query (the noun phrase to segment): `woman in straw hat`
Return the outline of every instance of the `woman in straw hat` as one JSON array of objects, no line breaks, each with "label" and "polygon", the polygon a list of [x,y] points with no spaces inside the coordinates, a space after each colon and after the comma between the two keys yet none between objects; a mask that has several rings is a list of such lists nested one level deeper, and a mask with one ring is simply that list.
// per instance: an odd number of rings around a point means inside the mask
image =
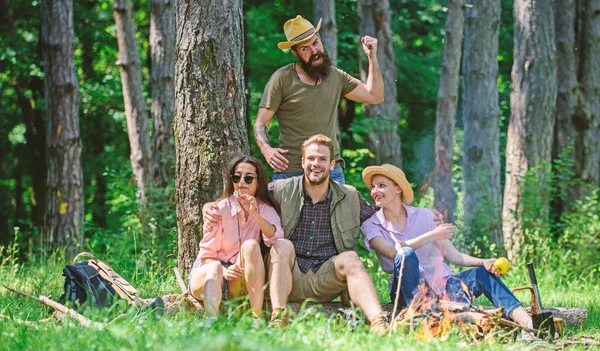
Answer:
[{"label": "woman in straw hat", "polygon": [[[403,265],[399,301],[405,305],[410,304],[419,284],[424,282],[429,291],[439,295],[445,294],[446,298],[454,301],[467,302],[483,294],[497,307],[503,306],[505,316],[511,318],[522,326],[532,326],[531,318],[513,294],[498,277],[500,273],[494,266],[495,258],[484,259],[474,257],[458,251],[451,242],[456,227],[449,223],[436,225],[433,212],[428,209],[410,206],[413,199],[413,191],[402,170],[390,164],[365,168],[362,174],[365,184],[371,191],[371,196],[380,210],[361,225],[365,239],[365,244],[368,249],[376,252],[383,270],[393,274],[389,285],[391,301],[396,300],[397,282]],[[444,259],[456,265],[475,268],[454,275]],[[461,281],[467,286],[468,291],[462,288]]]}]

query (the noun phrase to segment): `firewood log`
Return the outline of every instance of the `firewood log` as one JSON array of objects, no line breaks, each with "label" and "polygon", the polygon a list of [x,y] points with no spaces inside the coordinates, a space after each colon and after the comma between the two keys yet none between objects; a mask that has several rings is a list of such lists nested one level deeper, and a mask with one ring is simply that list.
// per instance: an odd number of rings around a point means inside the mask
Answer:
[{"label": "firewood log", "polygon": [[485,314],[477,312],[461,312],[459,313],[451,313],[450,316],[452,322],[456,324],[464,323],[476,325],[480,327],[485,330],[488,330],[492,328],[494,324],[492,318]]}]

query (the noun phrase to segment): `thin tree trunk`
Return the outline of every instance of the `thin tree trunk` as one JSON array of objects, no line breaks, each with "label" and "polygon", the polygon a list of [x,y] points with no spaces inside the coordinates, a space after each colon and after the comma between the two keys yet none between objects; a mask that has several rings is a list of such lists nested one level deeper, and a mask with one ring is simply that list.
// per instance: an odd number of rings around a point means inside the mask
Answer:
[{"label": "thin tree trunk", "polygon": [[[555,12],[555,30],[557,53],[557,66],[561,68],[557,70],[557,100],[556,104],[553,158],[557,158],[568,146],[572,147],[571,152],[567,155],[569,159],[574,161],[574,167],[578,168],[576,162],[578,156],[575,150],[578,131],[573,126],[572,120],[576,120],[578,106],[582,98],[578,82],[578,51],[575,27],[579,25],[576,13],[576,0],[555,0],[556,7],[562,10]],[[558,218],[569,200],[565,198],[559,198],[554,201],[555,210],[554,217]],[[568,194],[574,190],[567,190]],[[561,197],[566,197],[564,193]]]},{"label": "thin tree trunk", "polygon": [[135,27],[131,11],[131,0],[115,0],[113,10],[116,26],[119,51],[119,59],[117,63],[120,69],[130,149],[130,158],[137,187],[137,194],[139,202],[145,202],[147,189],[152,183],[152,159],[150,139],[148,132],[148,121],[147,110],[143,95],[140,59],[135,34]]},{"label": "thin tree trunk", "polygon": [[337,26],[335,16],[335,0],[313,0],[313,6],[314,18],[313,22],[315,26],[321,18],[322,20],[322,24],[319,33],[321,37],[325,50],[331,58],[333,66],[337,66]]},{"label": "thin tree trunk", "polygon": [[[313,9],[314,17],[313,24],[316,25],[321,18],[322,20],[322,24],[319,31],[325,50],[330,57],[333,66],[337,66],[337,43],[338,45],[337,36],[337,27],[335,15],[335,0],[313,0]],[[339,122],[340,109],[338,108],[336,119],[336,135],[339,144],[341,142],[340,137],[340,120]]]},{"label": "thin tree trunk", "polygon": [[448,7],[448,12],[445,29],[444,45],[442,69],[440,76],[440,82],[436,113],[435,164],[433,185],[435,193],[435,208],[442,213],[448,222],[454,222],[457,198],[452,181],[452,171],[454,144],[454,134],[458,97],[459,79],[464,23],[464,0],[450,0]]},{"label": "thin tree trunk", "polygon": [[598,63],[600,59],[600,1],[594,0],[556,0],[557,7],[562,10],[555,15],[558,68],[558,96],[557,103],[554,154],[555,158],[568,147],[570,152],[566,155],[569,160],[573,160],[572,177],[581,180],[581,184],[569,184],[565,188],[565,193],[559,201],[559,211],[564,211],[572,206],[593,188],[600,185],[600,67]]},{"label": "thin tree trunk", "polygon": [[41,14],[42,24],[41,37],[44,60],[45,86],[45,98],[47,121],[47,163],[48,167],[46,219],[44,232],[51,246],[66,247],[69,256],[83,245],[84,204],[83,191],[83,178],[81,164],[81,143],[78,118],[79,96],[74,57],[75,41],[73,26],[73,3],[69,0],[41,0]]},{"label": "thin tree trunk", "polygon": [[179,254],[178,259],[180,269],[189,269],[197,255],[202,226],[201,208],[206,202],[213,201],[222,192],[225,168],[233,157],[249,152],[245,114],[245,103],[243,69],[243,36],[242,5],[240,0],[230,0],[214,3],[208,7],[202,0],[182,0],[177,3],[177,58],[175,80],[175,110],[174,129],[176,142],[176,188]]},{"label": "thin tree trunk", "polygon": [[[551,154],[557,86],[556,47],[555,48],[553,2],[549,0],[536,1],[528,0],[515,0],[514,61],[512,72],[511,115],[508,131],[506,159],[506,176],[503,212],[503,231],[505,244],[509,258],[513,258],[519,255],[527,221],[534,220],[540,223],[547,223],[549,199],[548,188]],[[535,184],[530,184],[525,180],[526,173],[530,170],[535,173],[530,175],[536,179]]]},{"label": "thin tree trunk", "polygon": [[581,175],[582,185],[573,190],[570,204],[582,196],[588,194],[589,189],[600,186],[600,64],[600,0],[580,0],[578,15],[582,20],[582,33],[579,47],[581,48],[580,65],[578,75],[584,100],[585,112],[581,117],[573,119],[573,125],[580,133],[581,147],[575,149],[579,168],[576,176]]},{"label": "thin tree trunk", "polygon": [[174,108],[174,83],[176,30],[175,25],[175,8],[172,0],[151,0],[150,38],[152,103],[152,118],[153,122],[152,141],[154,184],[159,187],[164,187],[173,179],[175,158],[175,150],[172,127]]},{"label": "thin tree trunk", "polygon": [[[401,141],[398,132],[398,124],[399,120],[396,82],[397,78],[396,59],[393,44],[390,17],[389,0],[358,0],[358,13],[360,21],[360,33],[372,36],[378,39],[378,59],[385,87],[384,102],[377,105],[371,105],[365,104],[365,115],[370,118],[377,118],[378,128],[368,134],[368,146],[375,156],[374,163],[379,164],[387,163],[402,167]],[[361,78],[366,81],[368,74],[368,62],[363,59],[360,66]]]},{"label": "thin tree trunk", "polygon": [[464,223],[471,237],[488,238],[503,254],[502,219],[502,200],[500,180],[499,129],[499,103],[497,82],[498,74],[498,47],[501,6],[501,2],[496,0],[469,0],[470,7],[466,12],[465,41],[463,63],[463,120],[464,126],[463,149],[463,165],[462,170],[465,187],[464,196]]}]

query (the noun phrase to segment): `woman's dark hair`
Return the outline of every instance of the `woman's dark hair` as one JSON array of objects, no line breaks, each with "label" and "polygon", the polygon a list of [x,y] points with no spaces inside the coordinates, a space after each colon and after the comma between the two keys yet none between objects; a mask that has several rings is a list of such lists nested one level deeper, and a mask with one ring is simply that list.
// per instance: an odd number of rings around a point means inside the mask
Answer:
[{"label": "woman's dark hair", "polygon": [[269,205],[275,209],[278,214],[280,214],[280,206],[269,192],[267,178],[265,169],[261,161],[251,156],[241,156],[234,159],[230,164],[227,170],[227,179],[225,188],[221,196],[223,198],[233,195],[234,189],[233,183],[231,176],[235,174],[235,170],[238,164],[243,163],[247,163],[254,166],[257,174],[258,187],[256,191],[255,198],[260,201]]}]

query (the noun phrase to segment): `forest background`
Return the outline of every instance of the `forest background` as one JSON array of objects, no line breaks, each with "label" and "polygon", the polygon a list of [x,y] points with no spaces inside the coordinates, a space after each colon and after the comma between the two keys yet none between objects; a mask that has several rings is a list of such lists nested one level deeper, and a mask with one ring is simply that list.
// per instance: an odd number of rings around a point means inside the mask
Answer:
[{"label": "forest background", "polygon": [[[333,21],[337,41],[336,66],[357,77],[365,76],[359,41],[361,34],[386,34],[380,41],[379,54],[386,83],[386,106],[382,112],[343,99],[339,111],[340,143],[347,163],[346,180],[370,199],[359,173],[369,164],[387,162],[401,165],[416,192],[416,205],[438,208],[460,227],[455,244],[474,255],[509,255],[517,271],[512,279],[526,284],[523,262],[535,260],[552,283],[565,288],[575,282],[585,289],[600,276],[600,207],[598,203],[600,136],[600,71],[592,64],[600,61],[599,1],[552,2],[539,30],[545,37],[551,33],[552,42],[533,47],[534,69],[549,64],[548,75],[539,70],[531,85],[513,66],[528,67],[532,62],[514,53],[527,39],[514,21],[525,1],[493,1],[496,13],[478,13],[497,20],[486,22],[461,2],[413,1],[364,1],[340,0],[321,31],[327,48],[326,28]],[[222,58],[244,77],[235,83],[232,121],[212,118],[210,114],[189,115],[190,104],[209,108],[216,100],[193,99],[186,105],[173,104],[175,137],[157,122],[160,79],[152,75],[152,21],[158,1],[76,1],[72,3],[73,54],[78,100],[76,114],[81,174],[81,205],[60,206],[62,193],[54,188],[51,157],[68,151],[54,149],[52,119],[46,111],[43,26],[43,2],[1,0],[0,5],[0,227],[0,254],[3,272],[14,278],[43,261],[59,266],[76,251],[93,251],[143,287],[156,278],[162,285],[148,295],[167,292],[170,281],[163,272],[174,266],[188,268],[201,234],[199,207],[221,193],[224,166],[234,152],[247,152],[260,158],[251,130],[264,86],[274,70],[294,60],[292,54],[276,49],[277,42],[284,40],[282,23],[298,14],[316,22],[314,13],[325,1],[250,1],[228,4],[240,22],[214,24],[233,28],[218,41],[202,39],[202,33],[194,32],[203,48],[211,47],[214,55],[192,58],[198,71],[173,63],[176,100],[184,100],[177,89],[211,95],[208,80],[217,85],[214,94],[228,95],[218,88],[220,77],[212,71]],[[160,175],[136,175],[127,110],[123,73],[128,58],[118,44],[119,31],[134,28],[133,46],[139,55],[141,101],[137,122],[147,127],[147,147],[158,151],[156,136],[163,132],[168,150],[146,159]],[[184,140],[178,132],[195,137],[199,146],[189,157],[197,157],[203,151],[216,161],[199,170],[212,176],[191,175],[198,165],[185,172]],[[449,11],[457,3],[463,11],[464,39],[453,52],[443,46],[452,40]],[[79,206],[81,221],[72,220],[75,230],[70,238],[49,228],[59,217]],[[519,113],[510,86],[519,78],[532,92],[524,110],[535,114]],[[474,62],[490,63],[481,44],[490,44],[497,49],[497,73],[474,67]],[[376,269],[376,260],[360,248],[384,297],[386,275]],[[178,28],[177,39],[162,41],[182,61],[185,29]],[[402,151],[389,154],[377,149],[377,135],[389,135]],[[199,16],[197,26],[208,25],[218,9],[200,9],[200,2],[188,4]],[[516,162],[508,151],[516,143],[537,154]],[[473,79],[492,83],[496,98],[483,97]],[[511,118],[527,126],[521,138],[510,133]],[[240,45],[237,59],[218,55],[219,48],[235,48]],[[454,194],[444,195],[436,186],[445,175]],[[455,72],[455,94],[444,94],[445,81],[452,88],[452,66]],[[51,274],[54,291],[60,291],[60,271]],[[221,132],[202,140],[201,128]],[[276,146],[277,122],[270,129],[271,144]],[[180,208],[194,202],[194,215]],[[369,19],[385,13],[383,25]],[[473,157],[493,160],[488,164],[468,160]],[[48,282],[46,278],[33,284],[40,289]],[[593,322],[596,329],[598,308],[595,303]],[[442,120],[451,127],[435,130]],[[472,147],[478,133],[483,144]],[[476,129],[491,120],[491,129]],[[450,101],[449,113],[439,102]],[[165,2],[176,18],[173,3]],[[189,129],[185,118],[197,126]],[[118,13],[132,16],[119,20]],[[486,112],[476,112],[479,103]],[[541,94],[547,100],[535,102]],[[514,208],[506,207],[518,198]],[[226,139],[234,134],[236,142]]]}]

